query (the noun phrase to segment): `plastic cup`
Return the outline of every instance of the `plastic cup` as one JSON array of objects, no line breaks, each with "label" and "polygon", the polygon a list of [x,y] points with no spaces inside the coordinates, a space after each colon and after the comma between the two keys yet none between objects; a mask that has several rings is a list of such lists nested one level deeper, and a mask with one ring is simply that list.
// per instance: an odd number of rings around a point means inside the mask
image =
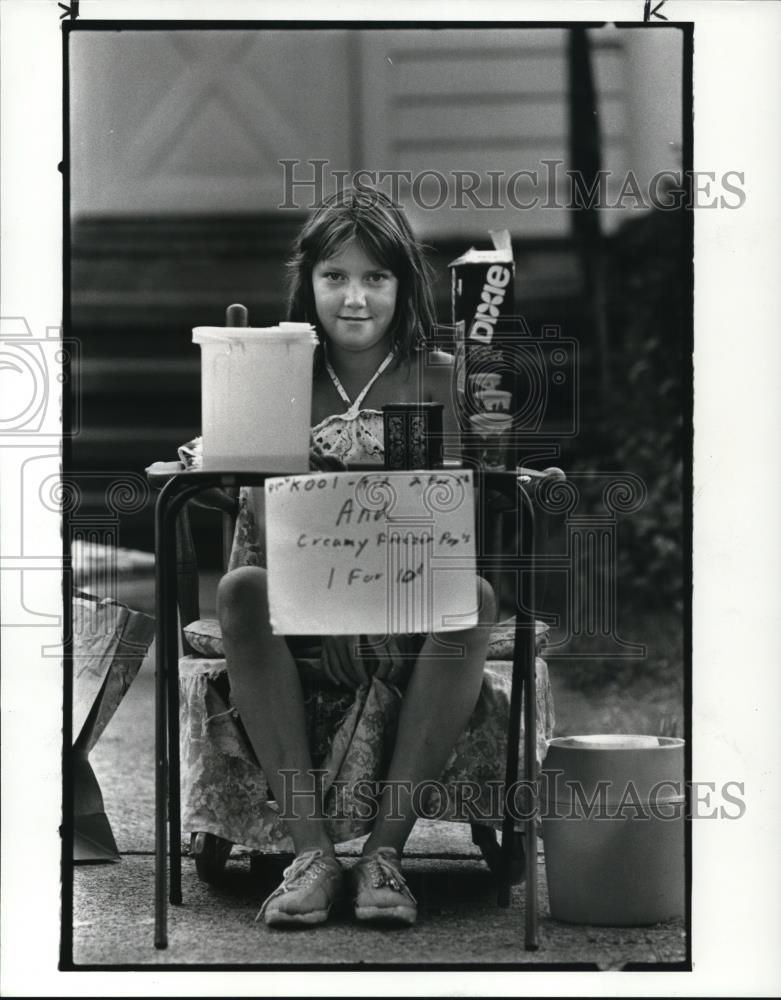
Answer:
[{"label": "plastic cup", "polygon": [[234,327],[198,327],[193,330],[193,342],[200,345],[202,354],[202,407],[203,469],[211,471],[260,471],[294,473],[308,471],[311,415],[313,353],[318,340],[311,324],[283,323],[271,328]]},{"label": "plastic cup", "polygon": [[418,402],[414,403],[394,403],[383,406],[383,415],[386,469],[399,470],[432,469],[441,467],[443,463],[443,404],[434,402]]},{"label": "plastic cup", "polygon": [[477,372],[469,375],[469,381],[473,392],[477,392],[484,389],[491,390],[497,389],[502,379],[501,373],[489,372]]},{"label": "plastic cup", "polygon": [[482,467],[487,469],[502,470],[506,468],[506,454],[509,432],[512,425],[512,416],[501,412],[488,412],[471,415],[469,419],[472,429],[478,436],[478,459]]},{"label": "plastic cup", "polygon": [[483,389],[476,394],[487,412],[507,412],[510,410],[512,395],[510,392],[496,389]]}]

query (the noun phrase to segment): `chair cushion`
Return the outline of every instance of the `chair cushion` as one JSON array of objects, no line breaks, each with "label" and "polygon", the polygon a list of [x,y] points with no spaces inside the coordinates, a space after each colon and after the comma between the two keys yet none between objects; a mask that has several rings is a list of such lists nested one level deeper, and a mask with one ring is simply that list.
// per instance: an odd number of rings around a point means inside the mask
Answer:
[{"label": "chair cushion", "polygon": [[224,652],[220,624],[216,619],[200,619],[185,626],[183,631],[188,642],[195,652],[205,657],[224,657]]},{"label": "chair cushion", "polygon": [[[224,650],[219,622],[213,619],[200,619],[191,623],[184,628],[185,637],[194,651],[204,657],[224,657]],[[514,636],[514,618],[495,625],[490,637],[487,658],[489,660],[512,660]],[[536,646],[538,651],[546,644],[549,626],[543,622],[535,621]]]}]

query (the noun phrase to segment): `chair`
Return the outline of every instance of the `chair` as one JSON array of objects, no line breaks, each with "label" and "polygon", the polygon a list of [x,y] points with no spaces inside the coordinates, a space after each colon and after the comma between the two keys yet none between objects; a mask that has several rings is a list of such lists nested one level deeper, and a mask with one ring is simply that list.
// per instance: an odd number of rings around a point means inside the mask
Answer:
[{"label": "chair", "polygon": [[[199,876],[208,883],[218,882],[234,842],[255,851],[252,864],[262,863],[261,853],[283,854],[293,846],[285,842],[284,825],[277,819],[265,780],[230,701],[229,686],[217,623],[200,620],[197,563],[186,504],[176,522],[178,597],[183,653],[179,663],[179,725],[183,796],[183,832],[190,833],[190,848]],[[478,705],[466,730],[457,743],[441,778],[442,784],[467,779],[478,784],[480,819],[485,817],[483,793],[505,781],[505,748],[511,739],[512,651],[516,637],[514,624],[495,630]],[[315,765],[322,764],[322,754],[346,714],[359,719],[365,708],[354,695],[329,686],[305,655],[298,658],[306,700]],[[473,838],[492,872],[520,881],[524,868],[523,836],[504,823],[511,836],[512,869],[508,874],[507,853],[501,852],[496,829],[502,826],[501,814],[479,823],[458,810],[459,803],[433,796],[437,818],[470,822]],[[540,763],[553,730],[553,710],[546,664],[539,654],[548,627],[536,624],[536,757]],[[236,497],[212,492],[198,504],[215,507],[224,514],[223,542],[226,549],[231,543],[238,504]],[[499,511],[493,519],[487,549],[478,561],[478,568],[499,583],[495,554],[503,550],[499,531],[505,519]],[[338,814],[331,831],[337,844],[368,831],[349,824],[340,828]],[[148,469],[153,485],[160,485],[177,469],[159,464]],[[376,680],[364,697],[386,699],[385,709],[394,695]],[[368,777],[382,778],[382,759],[372,761],[379,771]],[[263,834],[262,849],[258,847],[257,833]]]}]

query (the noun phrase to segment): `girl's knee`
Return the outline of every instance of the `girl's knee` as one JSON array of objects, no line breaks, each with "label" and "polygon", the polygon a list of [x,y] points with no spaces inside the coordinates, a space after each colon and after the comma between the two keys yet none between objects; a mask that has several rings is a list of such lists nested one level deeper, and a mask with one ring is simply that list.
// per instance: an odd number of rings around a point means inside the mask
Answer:
[{"label": "girl's knee", "polygon": [[497,612],[496,600],[493,589],[484,578],[477,576],[478,625],[491,625],[496,622]]},{"label": "girl's knee", "polygon": [[223,631],[232,631],[241,630],[249,624],[255,625],[268,618],[267,573],[265,569],[258,567],[242,567],[228,573],[220,580],[217,591],[217,609]]}]

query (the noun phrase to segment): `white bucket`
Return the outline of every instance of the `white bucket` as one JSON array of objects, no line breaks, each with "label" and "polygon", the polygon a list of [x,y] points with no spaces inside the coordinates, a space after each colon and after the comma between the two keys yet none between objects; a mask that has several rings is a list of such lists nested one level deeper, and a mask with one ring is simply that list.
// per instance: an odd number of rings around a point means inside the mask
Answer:
[{"label": "white bucket", "polygon": [[541,813],[551,917],[574,924],[630,926],[649,925],[685,915],[686,872],[685,863],[684,740],[676,738],[629,734],[598,734],[551,739],[541,776]]},{"label": "white bucket", "polygon": [[313,354],[317,339],[313,326],[305,323],[282,323],[270,328],[234,327],[198,327],[193,329],[193,342],[201,345],[201,368],[203,469],[213,471],[261,471],[294,473],[308,471],[311,411]]}]

